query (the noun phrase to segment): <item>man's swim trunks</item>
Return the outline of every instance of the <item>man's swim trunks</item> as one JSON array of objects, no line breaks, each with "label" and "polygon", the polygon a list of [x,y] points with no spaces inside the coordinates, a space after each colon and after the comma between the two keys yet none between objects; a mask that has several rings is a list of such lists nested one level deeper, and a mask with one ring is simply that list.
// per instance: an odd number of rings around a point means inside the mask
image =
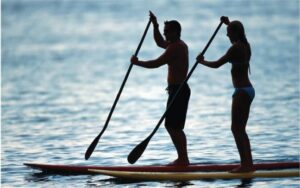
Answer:
[{"label": "man's swim trunks", "polygon": [[[191,92],[189,87],[187,83],[185,84],[184,84],[179,93],[176,97],[175,100],[166,114],[165,123],[166,128],[179,129],[184,129],[189,100]],[[175,84],[177,85],[168,85],[167,89],[169,96],[167,103],[167,107],[169,106],[172,100],[180,86],[180,84]]]}]

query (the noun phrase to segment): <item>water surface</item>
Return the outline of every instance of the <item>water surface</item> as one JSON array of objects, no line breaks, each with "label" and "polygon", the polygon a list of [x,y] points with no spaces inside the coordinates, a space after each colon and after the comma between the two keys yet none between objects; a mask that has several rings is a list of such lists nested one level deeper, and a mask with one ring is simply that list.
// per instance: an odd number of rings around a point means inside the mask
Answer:
[{"label": "water surface", "polygon": [[[102,128],[127,70],[130,57],[135,51],[148,20],[148,10],[152,10],[157,16],[162,31],[164,20],[178,19],[183,27],[182,38],[189,46],[190,68],[195,58],[202,50],[218,24],[220,16],[227,15],[232,20],[238,19],[244,23],[248,40],[252,47],[251,74],[250,78],[256,90],[256,97],[253,103],[247,128],[251,140],[254,162],[299,161],[299,0],[247,1],[192,1],[136,1],[124,0],[120,1],[46,0],[2,0],[2,66],[1,141],[2,187],[92,187],[96,186],[121,187],[234,187],[242,184],[246,187],[299,187],[299,178],[269,179],[255,179],[249,182],[237,180],[194,181],[188,182],[122,182],[103,176],[58,176],[54,175],[44,176],[24,166],[23,162],[33,162],[63,164],[104,165],[127,165],[127,154],[152,131],[164,111],[167,98],[166,87],[167,68],[153,69],[144,69],[134,66],[109,125],[98,146],[90,159],[85,162],[84,155],[86,149]],[[230,129],[230,119],[231,97],[233,91],[230,75],[230,64],[215,70],[199,65],[188,82],[192,90],[185,131],[187,135],[189,156],[192,163],[236,163],[240,161]],[[176,152],[163,125],[154,136],[137,165],[166,164],[176,158]],[[230,44],[226,36],[226,29],[223,25],[204,57],[210,60],[216,59],[225,53]],[[163,51],[155,46],[152,36],[151,26],[139,54],[140,59],[152,59],[158,57]]]}]

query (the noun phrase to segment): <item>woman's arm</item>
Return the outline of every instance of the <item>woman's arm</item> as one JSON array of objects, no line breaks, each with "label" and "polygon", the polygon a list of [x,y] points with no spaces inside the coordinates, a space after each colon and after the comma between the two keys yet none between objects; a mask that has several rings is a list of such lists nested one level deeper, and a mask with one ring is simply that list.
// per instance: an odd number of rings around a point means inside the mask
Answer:
[{"label": "woman's arm", "polygon": [[219,60],[215,61],[208,61],[204,60],[204,56],[203,59],[199,58],[201,57],[197,58],[197,61],[201,64],[211,68],[218,68],[228,62],[225,54],[224,56],[222,56]]},{"label": "woman's arm", "polygon": [[197,58],[197,62],[199,62],[201,64],[211,68],[218,68],[228,62],[232,60],[235,52],[237,47],[233,46],[227,51],[227,53],[217,60],[215,61],[206,61],[203,56],[200,56],[200,54]]}]

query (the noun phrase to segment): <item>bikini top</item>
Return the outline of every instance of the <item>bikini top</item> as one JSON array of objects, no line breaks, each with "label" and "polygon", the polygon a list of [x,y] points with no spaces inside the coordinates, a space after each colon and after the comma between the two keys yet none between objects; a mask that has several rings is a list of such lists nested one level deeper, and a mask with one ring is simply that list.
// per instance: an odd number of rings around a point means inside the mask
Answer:
[{"label": "bikini top", "polygon": [[[238,67],[242,69],[243,67],[244,69],[244,67],[248,69],[250,74],[251,74],[250,65],[250,56],[248,60],[247,58],[244,62],[233,62],[229,61],[229,64],[230,62],[233,66],[234,64],[234,67]],[[251,51],[249,52],[250,54],[251,56]],[[247,54],[245,51],[244,52]]]}]

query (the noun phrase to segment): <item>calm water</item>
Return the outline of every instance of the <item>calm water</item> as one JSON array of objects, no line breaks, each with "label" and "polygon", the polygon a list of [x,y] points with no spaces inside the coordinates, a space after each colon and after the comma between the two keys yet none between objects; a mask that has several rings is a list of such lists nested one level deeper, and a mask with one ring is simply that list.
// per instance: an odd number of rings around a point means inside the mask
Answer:
[{"label": "calm water", "polygon": [[[250,137],[255,162],[294,161],[299,160],[299,88],[299,0],[208,1],[166,1],[92,0],[88,1],[48,0],[2,0],[2,82],[1,155],[2,187],[94,187],[98,186],[119,187],[236,187],[244,183],[239,180],[228,180],[177,182],[124,182],[116,181],[104,176],[61,176],[55,175],[43,176],[21,164],[25,162],[37,162],[61,164],[110,165],[127,165],[127,154],[152,131],[164,111],[166,99],[166,66],[151,71],[134,66],[111,121],[96,150],[88,161],[84,161],[84,154],[88,146],[102,128],[129,65],[129,58],[134,53],[148,20],[148,10],[152,10],[157,16],[162,30],[164,20],[178,19],[183,27],[182,38],[189,46],[191,67],[197,54],[201,51],[217,26],[221,15],[227,15],[231,20],[238,19],[244,23],[248,39],[252,46],[251,79],[256,91],[256,97],[252,107],[247,129]],[[192,92],[185,130],[187,135],[190,160],[195,163],[232,163],[239,162],[238,154],[230,129],[230,112],[232,89],[229,64],[215,70],[199,65],[189,81]],[[165,164],[175,159],[176,153],[163,125],[153,138],[137,165]],[[300,182],[299,178],[285,178],[283,179],[256,179],[245,183],[245,187],[298,187]],[[216,59],[224,53],[230,45],[223,25],[206,54],[207,59]],[[140,59],[154,58],[164,52],[153,43],[151,27],[139,54]]]}]

